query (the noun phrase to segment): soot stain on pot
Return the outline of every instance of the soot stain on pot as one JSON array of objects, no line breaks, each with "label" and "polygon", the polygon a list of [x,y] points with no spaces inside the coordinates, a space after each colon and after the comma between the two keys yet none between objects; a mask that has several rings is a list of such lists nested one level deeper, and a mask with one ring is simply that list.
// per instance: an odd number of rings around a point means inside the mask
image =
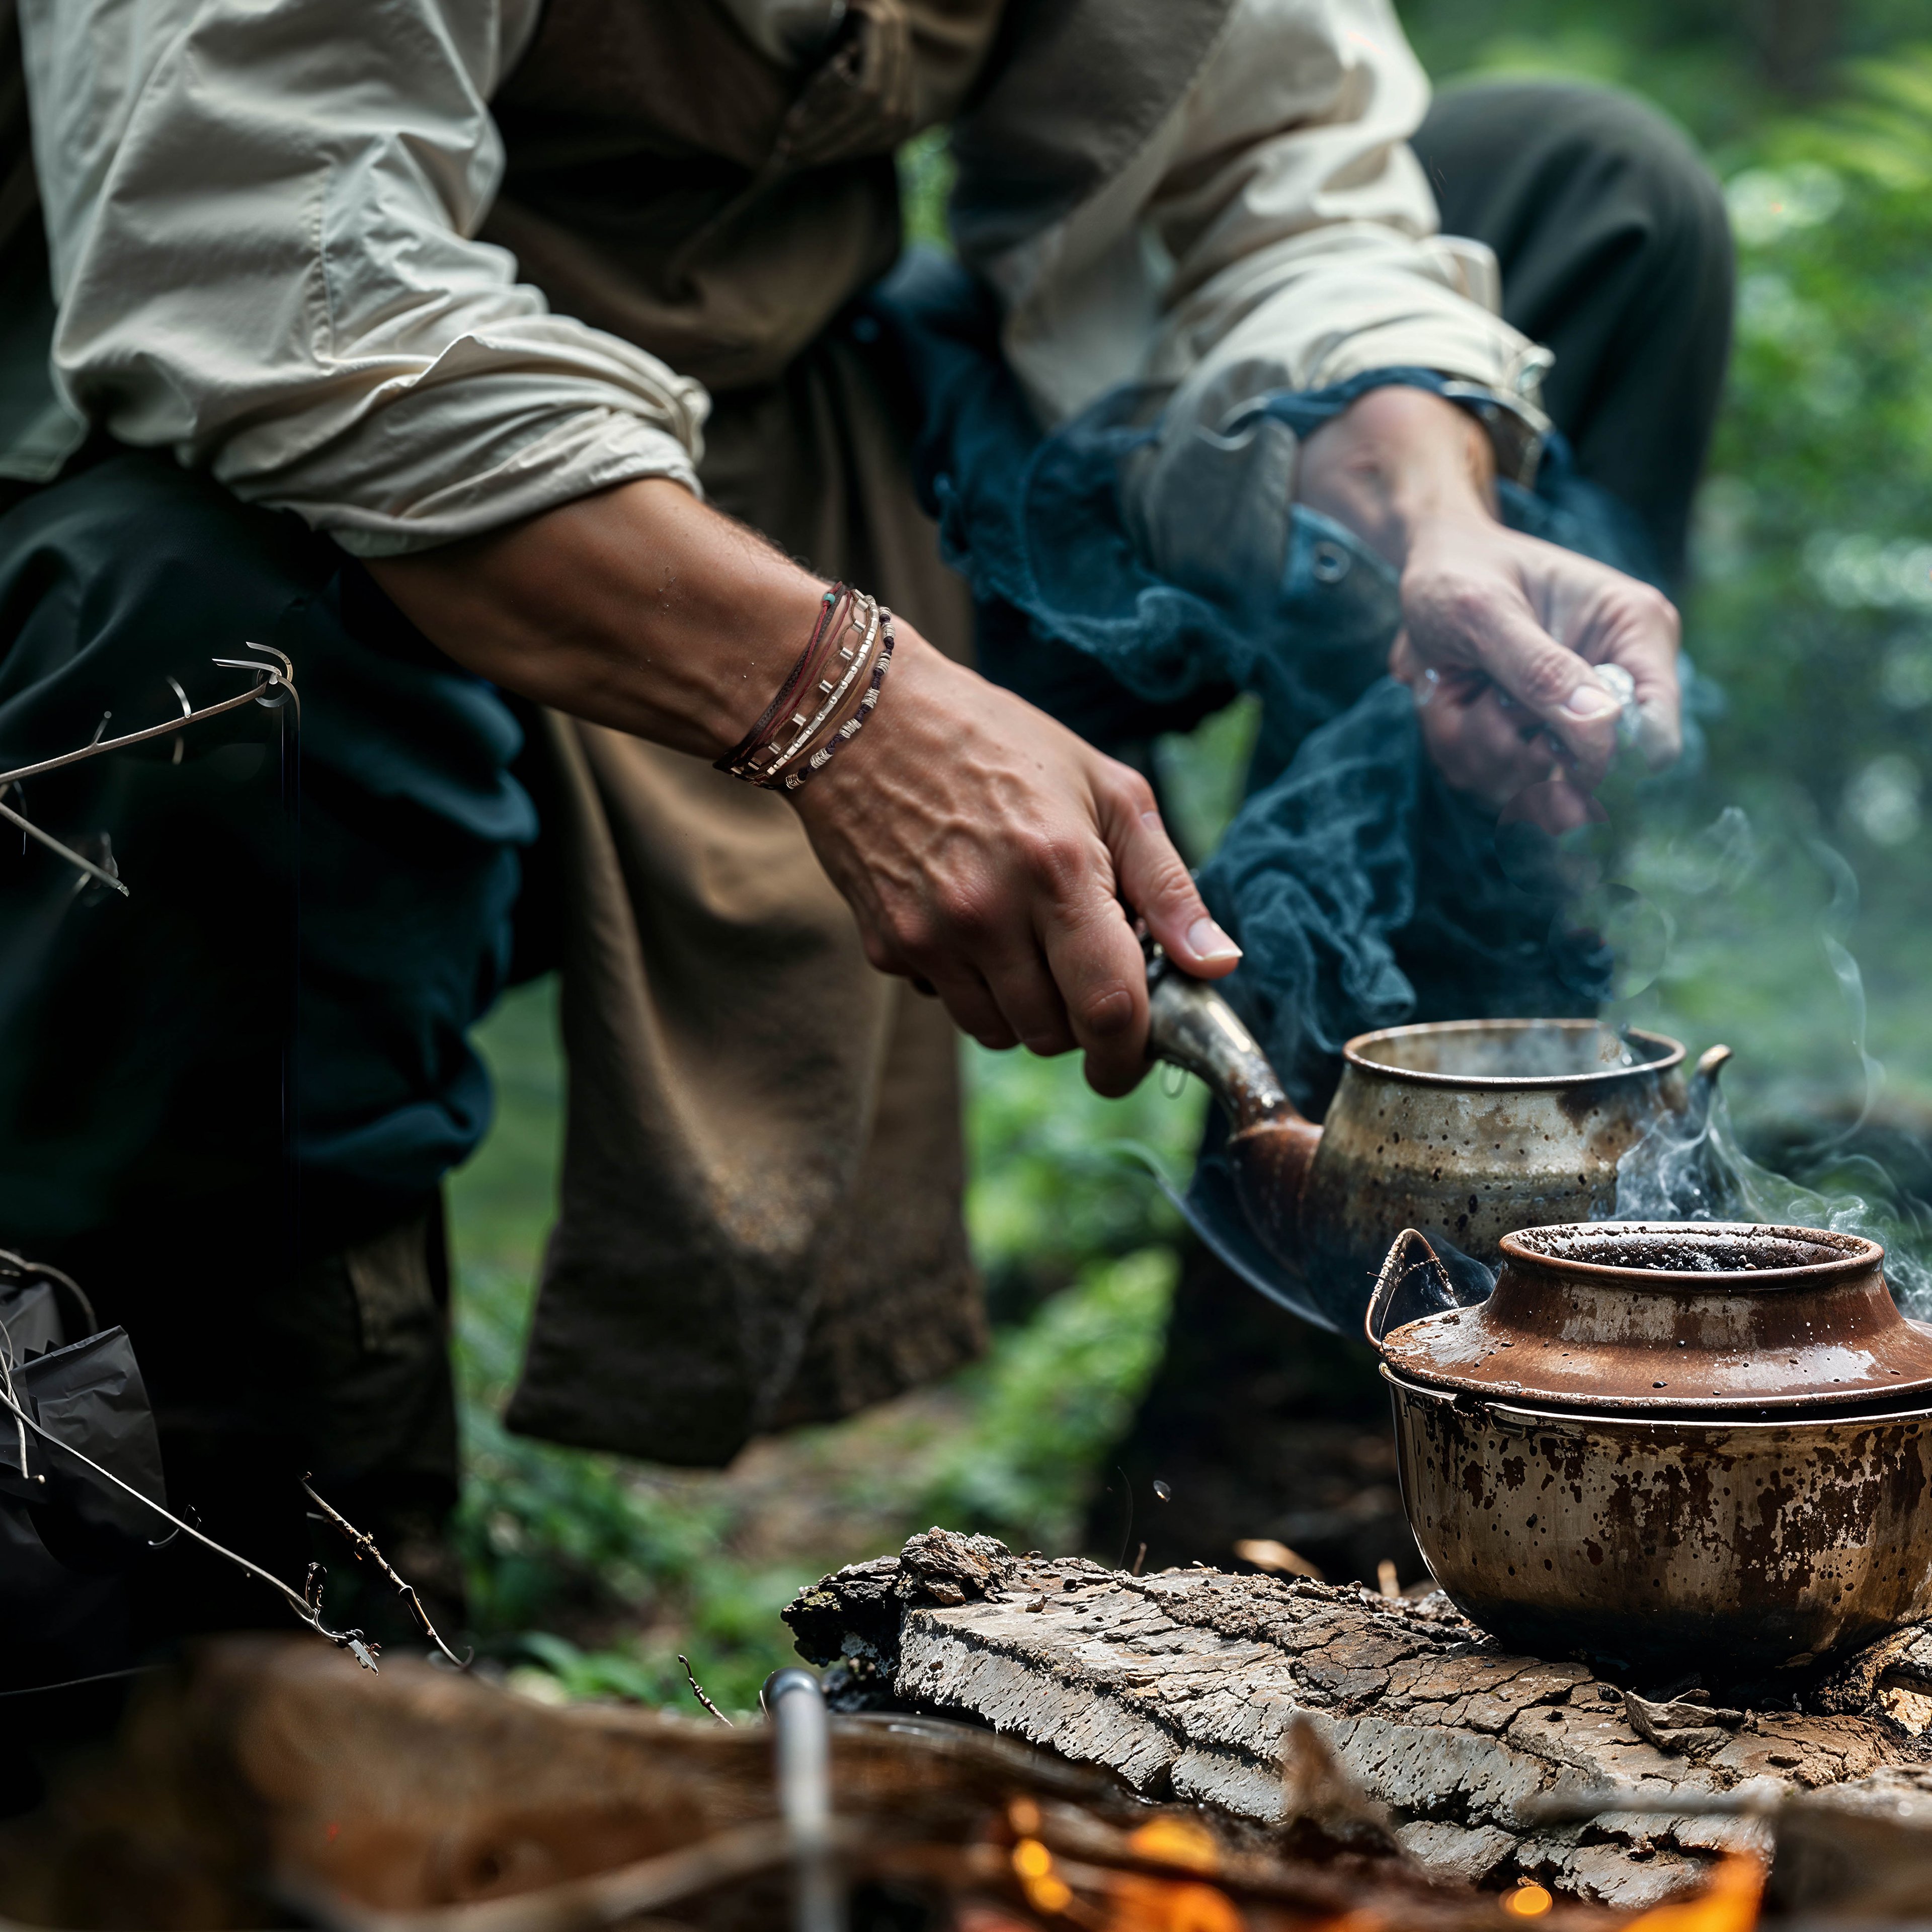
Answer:
[{"label": "soot stain on pot", "polygon": [[[1924,1579],[1892,1554],[1926,1498],[1928,1430],[1921,1425],[1898,1441],[1876,1424],[1839,1445],[1805,1445],[1802,1430],[1742,1439],[1738,1454],[1719,1428],[1697,1431],[1707,1454],[1692,1457],[1668,1426],[1568,1426],[1458,1436],[1461,1418],[1434,1400],[1422,1408],[1423,1437],[1403,1462],[1404,1489],[1441,1579],[1460,1607],[1508,1640],[1552,1645],[1629,1667],[1674,1668],[1700,1657],[1714,1670],[1774,1669],[1797,1651],[1834,1652],[1870,1639],[1898,1615],[1922,1614]],[[1528,1492],[1539,1498],[1534,1512],[1496,1508],[1508,1485],[1503,1465],[1526,1460]],[[1701,1610],[1681,1600],[1701,1588],[1717,1593]],[[1453,1467],[1460,1479],[1452,1494],[1442,1495],[1440,1475]],[[1661,1460],[1642,1467],[1646,1447]]]}]

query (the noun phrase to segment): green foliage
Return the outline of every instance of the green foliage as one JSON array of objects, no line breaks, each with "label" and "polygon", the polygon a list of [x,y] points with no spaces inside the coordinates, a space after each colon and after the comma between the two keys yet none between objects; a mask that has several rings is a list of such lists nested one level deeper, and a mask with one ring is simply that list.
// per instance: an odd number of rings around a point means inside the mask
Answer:
[{"label": "green foliage", "polygon": [[1123,1154],[1126,1145],[1146,1148],[1171,1174],[1190,1171],[1207,1103],[1202,1089],[1157,1075],[1124,1100],[1104,1100],[1084,1084],[1076,1058],[1047,1060],[1022,1053],[995,1054],[970,1046],[965,1049],[969,1096],[968,1222],[976,1259],[988,1279],[997,1315],[1018,1316],[1069,1282],[1093,1257],[1121,1255],[1178,1235],[1179,1217],[1150,1185],[1144,1166]]},{"label": "green foliage", "polygon": [[945,211],[955,173],[944,128],[934,128],[914,138],[900,149],[897,157],[904,229],[908,242],[950,250]]},{"label": "green foliage", "polygon": [[[837,1508],[878,1528],[868,1549],[830,1549],[784,1563],[738,1553],[744,1510],[728,1487],[662,1475],[626,1460],[513,1437],[497,1419],[513,1382],[530,1316],[531,1278],[554,1188],[558,1105],[552,984],[514,993],[478,1033],[497,1082],[502,1118],[489,1142],[450,1189],[460,1277],[456,1358],[462,1400],[466,1480],[456,1531],[469,1569],[472,1622],[487,1649],[520,1664],[518,1682],[558,1694],[689,1704],[680,1651],[721,1706],[748,1708],[764,1678],[792,1657],[777,1610],[828,1564],[892,1545],[932,1522],[991,1528],[1023,1546],[1071,1549],[1102,1460],[1156,1360],[1173,1280],[1174,1216],[1140,1172],[1107,1150],[1124,1139],[1149,1145],[1173,1172],[1185,1172],[1201,1126],[1201,1095],[1171,1097],[1152,1082],[1124,1101],[1105,1101],[1084,1085],[1076,1061],[970,1052],[969,1221],[983,1266],[1009,1281],[1013,1312],[1030,1318],[1001,1331],[990,1360],[958,1378],[963,1427],[912,1430],[848,1474],[829,1468],[817,1476]],[[796,1438],[804,1457],[838,1432],[823,1430]]]},{"label": "green foliage", "polygon": [[1049,1300],[1029,1324],[1001,1337],[992,1361],[973,1376],[974,1421],[938,1467],[922,1501],[932,1519],[949,1527],[994,1532],[1016,1548],[1066,1549],[1072,1544],[1106,1452],[1117,1439],[1158,1360],[1177,1271],[1174,1250],[1157,1246],[1084,1268],[1076,1285]]},{"label": "green foliage", "polygon": [[[1696,808],[1746,808],[1764,858],[1743,895],[1695,914],[1712,939],[1698,976],[1681,953],[1672,971],[1690,998],[1737,1012],[1759,990],[1762,1061],[1800,1065],[1822,1086],[1834,1055],[1840,1089],[1863,1082],[1854,1037],[1864,1019],[1825,939],[1835,938],[1863,964],[1875,1054],[1890,1066],[1894,1092],[1932,1102],[1932,1028],[1921,1000],[1906,997],[1928,915],[1926,731],[1932,717],[1932,360],[1924,325],[1932,295],[1925,184],[1932,176],[1932,50],[1900,49],[1883,65],[1855,64],[1843,100],[1771,124],[1726,183],[1740,255],[1738,328],[1730,396],[1700,504],[1695,550],[1700,580],[1687,610],[1686,643],[1726,694]],[[1836,903],[1836,932],[1821,932],[1820,908]]]}]

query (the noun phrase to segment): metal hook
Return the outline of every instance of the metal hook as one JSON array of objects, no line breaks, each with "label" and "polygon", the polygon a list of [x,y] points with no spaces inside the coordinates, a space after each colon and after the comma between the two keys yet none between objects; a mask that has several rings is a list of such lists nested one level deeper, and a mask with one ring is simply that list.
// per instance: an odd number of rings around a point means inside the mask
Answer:
[{"label": "metal hook", "polygon": [[[174,692],[181,705],[184,719],[190,718],[193,714],[192,706],[182,685],[172,676],[167,676],[165,680]],[[171,763],[178,766],[183,761],[184,753],[184,739],[177,734]]]},{"label": "metal hook", "polygon": [[255,701],[268,709],[278,709],[295,695],[293,665],[288,656],[274,647],[248,640],[244,649],[277,658],[280,668],[279,671],[254,659],[216,658],[213,661],[218,667],[253,670],[266,679],[266,686],[255,695]]}]

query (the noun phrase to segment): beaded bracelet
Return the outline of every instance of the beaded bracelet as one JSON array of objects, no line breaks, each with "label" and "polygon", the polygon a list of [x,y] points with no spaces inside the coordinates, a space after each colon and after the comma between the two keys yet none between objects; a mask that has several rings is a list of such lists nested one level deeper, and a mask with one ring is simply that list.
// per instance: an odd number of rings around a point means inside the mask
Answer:
[{"label": "beaded bracelet", "polygon": [[[808,747],[844,703],[851,688],[871,658],[880,628],[881,610],[874,601],[865,599],[867,628],[855,654],[849,646],[840,647],[840,655],[848,660],[848,668],[834,686],[829,680],[820,681],[820,689],[830,694],[815,716],[800,729],[790,745],[758,770],[757,782],[767,784]],[[855,608],[851,628],[856,629],[858,614]]]},{"label": "beaded bracelet", "polygon": [[812,754],[803,767],[787,775],[782,781],[783,788],[794,793],[830,763],[838,749],[856,738],[878,704],[884,677],[892,659],[894,638],[890,610],[875,606],[881,635],[880,646],[868,685],[853,715],[841,725],[827,742]]},{"label": "beaded bracelet", "polygon": [[[749,758],[776,718],[809,682],[811,672],[829,652],[829,644],[839,634],[833,620],[840,606],[856,596],[843,583],[836,583],[823,595],[820,612],[806,648],[795,662],[784,684],[748,734],[730,750],[714,761],[714,769],[748,779],[752,769]],[[802,726],[805,718],[795,712],[793,721]]]}]

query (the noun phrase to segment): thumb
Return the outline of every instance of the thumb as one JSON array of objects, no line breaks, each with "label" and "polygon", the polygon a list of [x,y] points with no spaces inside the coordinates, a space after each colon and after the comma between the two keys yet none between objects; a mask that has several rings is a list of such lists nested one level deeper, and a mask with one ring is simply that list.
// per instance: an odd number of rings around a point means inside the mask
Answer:
[{"label": "thumb", "polygon": [[1242,958],[1240,949],[1214,920],[1155,808],[1136,808],[1124,800],[1108,813],[1102,829],[1113,859],[1119,889],[1172,960],[1184,971],[1200,978],[1220,978],[1232,971]]}]

